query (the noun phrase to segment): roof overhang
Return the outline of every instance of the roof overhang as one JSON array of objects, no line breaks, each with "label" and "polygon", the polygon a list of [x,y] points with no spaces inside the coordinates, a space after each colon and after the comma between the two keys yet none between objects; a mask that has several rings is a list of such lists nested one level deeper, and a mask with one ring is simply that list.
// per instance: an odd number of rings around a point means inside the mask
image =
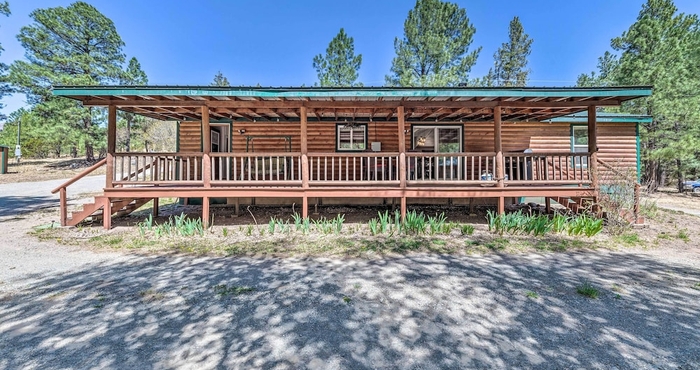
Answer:
[{"label": "roof overhang", "polygon": [[113,105],[122,110],[164,120],[201,120],[202,107],[208,107],[212,120],[268,120],[291,121],[299,120],[300,107],[306,107],[309,119],[336,121],[340,119],[365,120],[395,120],[398,106],[404,106],[406,121],[493,121],[493,110],[497,107],[502,108],[502,121],[546,120],[583,111],[590,106],[616,106],[625,101],[651,95],[653,88],[646,86],[592,88],[405,88],[366,87],[360,88],[293,88],[227,87],[195,86],[55,86],[52,94],[77,100],[86,106],[106,106]]}]

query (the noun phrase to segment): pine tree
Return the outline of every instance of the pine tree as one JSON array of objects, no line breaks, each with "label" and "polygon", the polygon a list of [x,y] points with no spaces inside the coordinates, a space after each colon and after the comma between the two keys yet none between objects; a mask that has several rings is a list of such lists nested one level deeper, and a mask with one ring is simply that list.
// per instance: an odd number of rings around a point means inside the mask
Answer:
[{"label": "pine tree", "polygon": [[[0,62],[0,99],[12,92],[11,86],[6,82],[6,73],[8,68],[6,64]],[[10,16],[9,2],[5,1],[0,4],[0,15]],[[4,49],[0,45],[0,55]],[[0,114],[0,119],[5,119],[4,115]],[[0,104],[0,109],[4,106],[1,102]]]},{"label": "pine tree", "polygon": [[346,34],[342,27],[339,32],[331,41],[324,56],[320,54],[314,57],[313,62],[313,68],[316,70],[320,86],[325,87],[337,87],[362,86],[357,82],[359,69],[362,61],[362,54],[355,55],[354,48],[354,39]]},{"label": "pine tree", "polygon": [[[124,72],[121,81],[121,85],[148,85],[148,79],[146,73],[141,68],[139,61],[133,56],[129,61],[127,68]],[[128,112],[120,112],[120,116],[124,122],[125,129],[123,143],[125,151],[127,152],[131,151],[131,144],[132,128],[142,130],[141,126],[145,121],[143,116]]]},{"label": "pine tree", "polygon": [[509,41],[502,44],[494,55],[494,68],[489,71],[487,79],[489,86],[521,87],[526,85],[530,71],[527,67],[528,63],[528,57],[531,52],[531,47],[533,40],[525,33],[522,24],[517,16],[510,22],[509,29]]},{"label": "pine tree", "polygon": [[9,79],[19,91],[26,94],[30,104],[48,103],[43,108],[64,108],[66,112],[53,112],[52,114],[62,119],[67,111],[75,115],[66,121],[71,123],[73,128],[78,131],[84,147],[86,159],[90,161],[95,159],[94,146],[104,144],[104,130],[95,121],[105,116],[102,110],[90,108],[82,108],[78,103],[62,101],[55,103],[50,89],[52,85],[94,85],[114,83],[118,81],[123,72],[121,67],[125,58],[122,50],[124,43],[117,32],[113,22],[89,4],[78,1],[68,6],[34,10],[30,15],[33,23],[22,28],[17,38],[25,49],[26,61],[22,60],[15,61],[10,67]]},{"label": "pine tree", "polygon": [[218,72],[215,76],[213,81],[210,86],[228,87],[231,85],[230,84],[227,78],[223,75],[221,71],[218,71]]},{"label": "pine tree", "polygon": [[469,51],[476,29],[470,22],[465,9],[461,8],[456,4],[439,0],[417,0],[415,7],[409,13],[404,25],[404,39],[395,38],[394,45],[396,55],[392,61],[391,74],[385,77],[388,86],[454,86],[468,82],[469,73],[476,62],[482,47]]},{"label": "pine tree", "polygon": [[579,77],[579,84],[599,83],[605,85],[652,85],[654,89],[652,96],[623,104],[622,110],[630,113],[652,115],[652,122],[640,124],[643,178],[652,192],[663,185],[666,174],[672,171],[676,177],[680,189],[685,175],[700,172],[700,112],[697,108],[700,103],[700,21],[696,15],[679,14],[672,0],[647,0],[640,12],[635,23],[619,37],[613,39],[610,44],[619,57],[607,53],[599,61],[599,74],[584,75]]}]

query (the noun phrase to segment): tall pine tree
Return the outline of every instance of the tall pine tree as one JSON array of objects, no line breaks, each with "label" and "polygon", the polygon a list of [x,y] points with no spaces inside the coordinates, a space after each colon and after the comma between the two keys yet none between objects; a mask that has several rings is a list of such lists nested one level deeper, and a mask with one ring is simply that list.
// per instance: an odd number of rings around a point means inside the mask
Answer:
[{"label": "tall pine tree", "polygon": [[579,76],[579,85],[652,85],[654,89],[652,96],[623,104],[622,111],[630,113],[652,115],[652,122],[641,124],[642,178],[652,192],[664,185],[666,176],[670,174],[675,178],[680,189],[685,176],[700,173],[700,112],[697,108],[700,104],[700,50],[700,21],[697,16],[679,13],[672,0],[647,0],[634,23],[619,37],[613,39],[610,44],[617,55],[608,52],[599,59],[598,72]]},{"label": "tall pine tree", "polygon": [[218,71],[214,78],[213,83],[212,81],[211,86],[225,87],[229,87],[231,85],[230,84],[227,78],[223,75],[221,71]]},{"label": "tall pine tree", "polygon": [[[128,65],[122,76],[121,81],[121,85],[148,85],[148,79],[146,73],[141,68],[139,61],[133,56],[129,61]],[[141,126],[145,121],[144,117],[130,112],[120,112],[120,115],[124,123],[125,130],[122,141],[126,152],[131,151],[132,135],[132,128],[143,131]]]},{"label": "tall pine tree", "polygon": [[517,16],[509,23],[509,41],[502,44],[494,55],[494,68],[489,70],[487,78],[487,82],[489,86],[521,87],[526,85],[530,71],[527,67],[528,63],[528,57],[531,52],[531,47],[533,40],[525,33],[522,24]]},{"label": "tall pine tree", "polygon": [[[12,92],[10,85],[6,81],[6,73],[8,68],[6,64],[0,62],[0,99]],[[10,16],[10,12],[9,5],[7,1],[3,1],[5,2],[0,3],[0,15]],[[0,45],[0,55],[4,49]],[[0,113],[0,119],[6,118]],[[0,108],[4,107],[2,103],[0,103]]]},{"label": "tall pine tree", "polygon": [[476,29],[470,22],[465,9],[461,8],[456,4],[439,0],[417,0],[415,7],[409,13],[404,25],[404,39],[395,38],[394,45],[396,55],[392,61],[391,73],[385,79],[388,86],[454,86],[468,82],[469,73],[476,62],[482,47],[469,51]]},{"label": "tall pine tree", "polygon": [[122,51],[124,44],[112,21],[99,12],[96,8],[84,2],[78,1],[68,6],[34,10],[30,15],[33,23],[22,28],[17,38],[24,48],[27,61],[19,60],[11,64],[9,79],[19,90],[27,95],[30,104],[43,104],[47,114],[63,117],[69,113],[75,115],[64,121],[80,134],[87,161],[95,160],[95,145],[101,145],[104,141],[104,130],[94,120],[104,117],[103,113],[92,108],[82,108],[79,104],[62,99],[58,102],[51,94],[51,85],[97,85],[117,82],[122,74],[122,67],[125,57]]},{"label": "tall pine tree", "polygon": [[326,51],[326,55],[319,54],[313,58],[313,68],[316,70],[320,86],[325,87],[338,87],[361,86],[361,84],[357,82],[359,69],[362,61],[362,54],[355,55],[354,46],[354,39],[346,34],[342,27],[339,32],[331,41]]}]

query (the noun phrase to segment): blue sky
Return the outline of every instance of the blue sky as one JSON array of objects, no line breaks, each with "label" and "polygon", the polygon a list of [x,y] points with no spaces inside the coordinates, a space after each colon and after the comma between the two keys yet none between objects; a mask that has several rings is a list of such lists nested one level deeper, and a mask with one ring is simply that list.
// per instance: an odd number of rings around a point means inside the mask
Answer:
[{"label": "blue sky", "polygon": [[[233,85],[291,86],[312,85],[317,79],[311,63],[313,56],[323,52],[342,26],[354,38],[356,52],[364,55],[359,79],[366,85],[382,85],[394,55],[393,40],[403,35],[403,24],[408,12],[415,4],[415,0],[198,0],[86,0],[113,21],[126,45],[125,50],[128,57],[137,56],[153,85],[209,84],[217,71],[221,70]],[[457,0],[477,29],[472,47],[484,47],[471,74],[474,78],[484,75],[492,64],[494,51],[507,40],[508,24],[515,15],[520,17],[526,31],[534,40],[530,62],[531,73],[529,86],[572,86],[579,74],[593,70],[600,55],[609,48],[610,39],[619,35],[635,21],[644,0]],[[0,42],[5,50],[0,57],[5,64],[24,57],[24,51],[15,38],[20,28],[30,22],[29,14],[33,9],[69,5],[72,1],[56,0],[9,0],[12,13],[9,18],[0,17]],[[680,12],[700,14],[700,0],[675,0]],[[4,98],[6,114],[25,105],[23,95]]]}]

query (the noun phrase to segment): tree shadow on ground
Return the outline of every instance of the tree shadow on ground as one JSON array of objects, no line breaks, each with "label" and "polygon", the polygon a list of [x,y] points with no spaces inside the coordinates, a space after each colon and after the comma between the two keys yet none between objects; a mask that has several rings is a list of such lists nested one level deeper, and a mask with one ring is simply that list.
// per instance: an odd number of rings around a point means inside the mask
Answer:
[{"label": "tree shadow on ground", "polygon": [[[700,281],[699,269],[667,264],[638,254],[592,253],[469,256],[415,255],[375,260],[351,260],[312,258],[269,259],[174,256],[145,257],[130,256],[55,276],[27,276],[37,282],[17,293],[0,298],[0,369],[23,368],[278,368],[631,368],[700,368],[700,292],[692,287]],[[601,290],[600,299],[588,299],[576,293],[576,286],[586,279]],[[239,287],[250,287],[255,290],[235,295]],[[526,296],[529,291],[536,292],[537,299]],[[222,286],[231,293],[222,295]]]},{"label": "tree shadow on ground", "polygon": [[54,196],[6,196],[2,195],[0,198],[0,217],[11,216],[29,213],[44,209],[58,206],[59,200]]}]

